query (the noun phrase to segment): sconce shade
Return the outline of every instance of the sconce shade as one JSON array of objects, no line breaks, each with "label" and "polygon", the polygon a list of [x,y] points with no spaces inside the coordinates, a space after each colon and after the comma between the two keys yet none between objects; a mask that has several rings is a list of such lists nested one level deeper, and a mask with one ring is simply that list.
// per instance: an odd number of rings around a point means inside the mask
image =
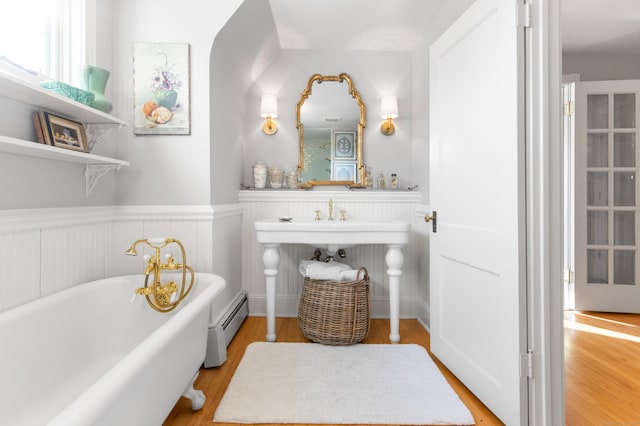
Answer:
[{"label": "sconce shade", "polygon": [[388,136],[394,133],[395,127],[393,120],[398,117],[398,110],[397,97],[392,94],[388,95],[383,95],[381,99],[381,118],[385,120],[382,124],[380,129],[383,134]]},{"label": "sconce shade", "polygon": [[260,109],[260,113],[261,117],[266,118],[266,120],[263,126],[263,132],[268,135],[272,135],[276,133],[278,129],[277,124],[272,119],[278,117],[277,99],[276,94],[266,93],[262,95]]},{"label": "sconce shade", "polygon": [[393,119],[398,117],[398,108],[397,99],[396,95],[390,94],[392,95],[386,95],[382,96],[381,101],[381,118],[386,119],[391,118]]},{"label": "sconce shade", "polygon": [[275,118],[278,116],[277,99],[276,94],[266,93],[262,95],[261,101],[260,112],[261,117],[265,118],[269,117],[271,118]]}]

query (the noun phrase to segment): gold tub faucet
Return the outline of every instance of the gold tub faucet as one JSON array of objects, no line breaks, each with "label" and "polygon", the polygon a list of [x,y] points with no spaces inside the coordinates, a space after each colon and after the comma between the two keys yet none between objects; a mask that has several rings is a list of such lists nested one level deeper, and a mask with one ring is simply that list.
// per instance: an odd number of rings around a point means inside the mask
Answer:
[{"label": "gold tub faucet", "polygon": [[[136,289],[135,294],[145,295],[147,301],[152,308],[160,312],[168,312],[174,309],[187,295],[191,291],[194,281],[194,272],[192,268],[186,264],[186,257],[184,247],[179,240],[172,238],[157,238],[142,239],[135,241],[129,249],[125,253],[129,255],[137,256],[136,246],[139,244],[145,244],[155,250],[154,256],[145,256],[147,264],[144,270],[145,279],[144,286]],[[168,253],[165,257],[166,261],[162,263],[160,256],[161,249],[172,243],[176,243],[179,247],[182,255],[182,263],[175,263],[173,255]],[[178,270],[182,270],[182,281],[180,289],[175,281],[170,281],[166,284],[162,284],[161,279],[161,271],[165,270],[169,271]],[[186,284],[187,279],[186,275],[187,271],[191,274],[189,285]],[[153,282],[149,284],[149,277],[153,274]]]}]

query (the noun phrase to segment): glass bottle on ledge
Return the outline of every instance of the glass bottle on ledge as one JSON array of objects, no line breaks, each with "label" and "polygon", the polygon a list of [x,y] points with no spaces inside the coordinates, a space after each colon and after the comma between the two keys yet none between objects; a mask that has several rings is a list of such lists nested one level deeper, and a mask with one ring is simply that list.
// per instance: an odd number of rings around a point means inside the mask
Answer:
[{"label": "glass bottle on ledge", "polygon": [[381,171],[379,176],[378,183],[378,188],[381,189],[385,189],[386,184],[384,175],[383,171]]},{"label": "glass bottle on ledge", "polygon": [[298,173],[297,169],[293,169],[287,176],[287,187],[291,189],[295,189],[298,188]]},{"label": "glass bottle on ledge", "polygon": [[365,185],[368,188],[373,188],[373,181],[372,172],[370,168],[366,168]]},{"label": "glass bottle on ledge", "polygon": [[393,173],[392,175],[391,173],[391,179],[390,183],[391,185],[391,189],[398,189],[398,181],[397,174]]}]

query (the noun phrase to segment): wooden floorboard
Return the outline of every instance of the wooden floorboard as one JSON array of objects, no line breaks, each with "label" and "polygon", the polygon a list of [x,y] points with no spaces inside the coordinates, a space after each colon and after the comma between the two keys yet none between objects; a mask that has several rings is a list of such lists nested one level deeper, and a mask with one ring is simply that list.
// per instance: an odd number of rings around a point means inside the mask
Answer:
[{"label": "wooden floorboard", "polygon": [[565,396],[566,424],[570,426],[593,425],[640,425],[640,315],[567,311],[565,315]]},{"label": "wooden floorboard", "polygon": [[[596,425],[640,425],[640,315],[581,312],[569,311],[565,314],[565,396],[566,426]],[[228,348],[228,359],[221,367],[202,369],[196,383],[196,388],[204,391],[207,397],[205,407],[196,413],[191,410],[190,401],[181,397],[164,424],[168,426],[187,426],[210,425],[217,407],[246,348],[251,342],[264,341],[267,320],[263,317],[248,317]],[[454,389],[472,413],[477,425],[498,425],[502,424],[471,392],[434,357],[436,363]],[[429,334],[417,320],[400,320],[401,343],[416,343],[429,350]],[[277,318],[276,325],[278,341],[289,342],[307,342],[298,327],[296,318]],[[372,320],[371,331],[363,343],[370,344],[388,343],[389,325],[388,320]]]}]

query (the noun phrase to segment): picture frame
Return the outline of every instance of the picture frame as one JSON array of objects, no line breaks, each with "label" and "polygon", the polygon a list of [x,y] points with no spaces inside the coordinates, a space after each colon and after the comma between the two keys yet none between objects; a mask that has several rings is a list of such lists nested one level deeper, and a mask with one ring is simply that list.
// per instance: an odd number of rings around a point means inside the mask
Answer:
[{"label": "picture frame", "polygon": [[134,135],[187,135],[191,134],[190,111],[190,45],[186,43],[164,43],[140,42],[133,45],[134,85]]},{"label": "picture frame", "polygon": [[332,160],[356,160],[356,131],[335,131],[333,135],[332,152]]},{"label": "picture frame", "polygon": [[44,139],[47,144],[60,148],[83,152],[88,152],[86,132],[82,123],[70,120],[47,112],[43,112],[43,116],[45,120],[45,127],[43,130]]},{"label": "picture frame", "polygon": [[51,145],[48,137],[45,137],[45,131],[48,136],[48,132],[46,123],[46,119],[43,111],[33,111],[32,115],[34,126],[38,143],[47,145]]},{"label": "picture frame", "polygon": [[356,181],[356,162],[332,162],[331,169],[331,180],[336,181]]}]

